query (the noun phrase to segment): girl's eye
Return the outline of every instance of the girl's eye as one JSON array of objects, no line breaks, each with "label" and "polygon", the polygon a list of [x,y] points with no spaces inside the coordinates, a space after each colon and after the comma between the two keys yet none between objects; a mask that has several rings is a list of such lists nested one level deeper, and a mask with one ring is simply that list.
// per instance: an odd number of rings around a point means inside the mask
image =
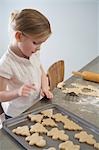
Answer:
[{"label": "girl's eye", "polygon": [[32,43],[36,45],[37,44],[35,41]]}]

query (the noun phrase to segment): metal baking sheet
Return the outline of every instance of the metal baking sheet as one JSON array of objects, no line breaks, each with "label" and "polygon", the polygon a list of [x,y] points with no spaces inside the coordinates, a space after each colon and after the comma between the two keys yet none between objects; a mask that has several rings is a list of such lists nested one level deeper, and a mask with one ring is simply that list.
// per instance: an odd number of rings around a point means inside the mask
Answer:
[{"label": "metal baking sheet", "polygon": [[[48,135],[42,134],[42,135],[47,142],[47,145],[43,148],[39,148],[36,146],[29,146],[28,142],[25,141],[25,137],[20,136],[13,133],[12,134],[12,129],[13,129],[19,126],[28,125],[29,127],[35,123],[30,121],[27,117],[28,113],[37,114],[44,110],[52,108],[54,113],[63,113],[61,114],[66,115],[72,120],[78,124],[83,128],[83,130],[90,134],[93,134],[96,141],[99,142],[99,128],[96,127],[92,124],[86,121],[75,115],[67,110],[63,108],[58,105],[54,104],[49,104],[42,107],[39,107],[39,108],[32,111],[29,111],[15,118],[13,118],[6,120],[3,124],[3,129],[8,133],[18,142],[26,149],[29,150],[46,150],[50,147],[54,147],[57,149],[55,150],[59,150],[59,144],[63,142],[59,140],[52,140],[52,138],[47,136]],[[77,133],[80,131],[70,131],[63,128],[63,124],[60,122],[56,124],[58,124],[58,128],[64,130],[67,135],[69,135],[69,140],[73,141],[74,143],[80,145],[80,150],[85,150],[83,149],[90,150],[95,150],[95,148],[94,147],[84,143],[80,143],[77,139],[74,138],[75,133]],[[50,127],[45,127],[49,130],[52,128]]]}]

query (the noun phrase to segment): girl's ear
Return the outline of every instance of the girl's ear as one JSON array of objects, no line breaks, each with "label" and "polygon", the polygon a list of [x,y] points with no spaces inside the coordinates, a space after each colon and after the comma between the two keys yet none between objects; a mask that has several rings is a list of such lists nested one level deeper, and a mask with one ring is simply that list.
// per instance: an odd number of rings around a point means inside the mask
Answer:
[{"label": "girl's ear", "polygon": [[22,38],[22,32],[18,31],[17,32],[16,30],[15,37],[17,41],[17,42],[21,42]]}]

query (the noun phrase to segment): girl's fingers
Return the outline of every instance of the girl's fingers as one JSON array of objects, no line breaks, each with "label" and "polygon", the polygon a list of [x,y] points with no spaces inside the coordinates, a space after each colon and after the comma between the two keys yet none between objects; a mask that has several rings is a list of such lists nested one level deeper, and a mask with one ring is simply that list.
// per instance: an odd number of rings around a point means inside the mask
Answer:
[{"label": "girl's fingers", "polygon": [[30,92],[26,91],[25,90],[22,94],[22,96],[29,96]]},{"label": "girl's fingers", "polygon": [[47,94],[47,98],[52,99],[53,98],[53,94],[49,93]]},{"label": "girl's fingers", "polygon": [[18,94],[20,96],[28,96],[30,94],[31,90],[36,90],[30,85],[24,85],[19,89]]},{"label": "girl's fingers", "polygon": [[29,88],[35,90],[36,90],[36,89],[35,85],[30,84],[26,84],[25,86],[24,84],[24,87]]},{"label": "girl's fingers", "polygon": [[29,96],[31,92],[30,90],[26,90],[22,91],[22,96]]},{"label": "girl's fingers", "polygon": [[49,91],[45,91],[47,92],[41,92],[41,95],[44,96],[46,95],[47,98],[52,99],[53,98],[53,94]]},{"label": "girl's fingers", "polygon": [[43,96],[45,96],[44,92],[41,91],[41,96],[45,97]]},{"label": "girl's fingers", "polygon": [[21,90],[25,91],[29,91],[34,90],[34,89],[27,87],[23,87],[23,89]]}]

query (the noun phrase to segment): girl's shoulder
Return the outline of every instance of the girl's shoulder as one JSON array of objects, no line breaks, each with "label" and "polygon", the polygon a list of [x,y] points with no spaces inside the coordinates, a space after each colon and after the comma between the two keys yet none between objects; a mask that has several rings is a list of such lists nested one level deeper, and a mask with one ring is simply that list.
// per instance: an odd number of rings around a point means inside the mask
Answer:
[{"label": "girl's shoulder", "polygon": [[0,59],[0,67],[1,65],[7,63],[5,64],[10,63],[10,62],[11,57],[9,51],[6,51]]},{"label": "girl's shoulder", "polygon": [[8,52],[5,52],[3,56],[1,57],[0,62],[0,76],[4,77],[8,79],[10,79],[11,78],[13,73],[11,67],[11,60],[10,62],[11,59]]}]

